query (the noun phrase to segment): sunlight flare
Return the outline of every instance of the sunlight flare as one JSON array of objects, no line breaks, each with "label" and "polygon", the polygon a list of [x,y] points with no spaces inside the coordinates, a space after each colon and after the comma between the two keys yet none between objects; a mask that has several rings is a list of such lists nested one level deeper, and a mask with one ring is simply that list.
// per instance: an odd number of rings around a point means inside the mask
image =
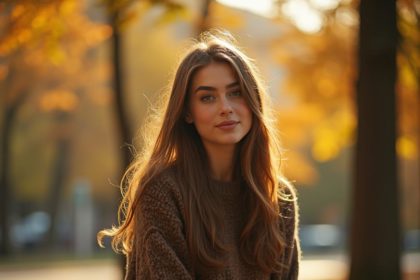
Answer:
[{"label": "sunlight flare", "polygon": [[273,0],[261,0],[257,1],[253,0],[218,0],[216,1],[227,6],[245,10],[261,15],[265,17],[272,17],[276,16],[276,7]]}]

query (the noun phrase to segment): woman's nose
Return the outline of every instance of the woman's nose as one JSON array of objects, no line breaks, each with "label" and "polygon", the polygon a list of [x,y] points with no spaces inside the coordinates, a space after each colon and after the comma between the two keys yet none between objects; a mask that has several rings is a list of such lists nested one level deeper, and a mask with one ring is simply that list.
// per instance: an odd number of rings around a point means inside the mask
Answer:
[{"label": "woman's nose", "polygon": [[225,97],[223,98],[221,98],[221,114],[228,114],[232,113],[232,105],[229,100]]}]

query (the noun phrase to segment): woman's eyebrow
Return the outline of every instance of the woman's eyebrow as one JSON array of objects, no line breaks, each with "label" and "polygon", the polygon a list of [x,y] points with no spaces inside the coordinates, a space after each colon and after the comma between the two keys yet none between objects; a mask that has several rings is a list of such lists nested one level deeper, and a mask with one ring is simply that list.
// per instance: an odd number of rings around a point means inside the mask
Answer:
[{"label": "woman's eyebrow", "polygon": [[[208,91],[214,91],[218,90],[214,87],[210,86],[200,86],[196,88],[194,92],[197,92],[201,90]],[[233,88],[237,86],[239,86],[239,82],[235,81],[236,82],[233,82],[227,85],[226,88]]]},{"label": "woman's eyebrow", "polygon": [[239,86],[239,82],[235,81],[236,82],[230,83],[230,84],[225,87],[227,88],[231,88]]},{"label": "woman's eyebrow", "polygon": [[215,87],[207,86],[200,86],[196,88],[194,92],[196,93],[197,92],[201,90],[208,91],[216,91],[216,88]]}]

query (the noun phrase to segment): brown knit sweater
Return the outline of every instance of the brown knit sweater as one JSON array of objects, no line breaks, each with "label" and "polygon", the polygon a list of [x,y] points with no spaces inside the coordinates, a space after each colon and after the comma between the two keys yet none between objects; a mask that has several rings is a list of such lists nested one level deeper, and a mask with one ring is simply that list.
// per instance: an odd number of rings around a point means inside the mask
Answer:
[{"label": "brown knit sweater", "polygon": [[[127,268],[125,280],[138,279],[221,279],[297,279],[299,266],[300,251],[296,228],[298,223],[296,202],[281,202],[280,222],[284,224],[286,230],[285,235],[287,246],[284,256],[289,264],[289,269],[280,274],[276,273],[268,274],[246,264],[240,257],[238,251],[238,242],[243,223],[243,205],[240,198],[243,190],[240,184],[213,181],[213,185],[224,206],[224,217],[225,225],[223,238],[225,243],[233,245],[233,249],[227,257],[226,266],[223,272],[207,271],[196,271],[193,267],[188,251],[184,225],[184,206],[182,197],[172,169],[163,173],[146,187],[140,199],[135,216],[136,222],[132,252],[127,255]],[[293,190],[287,189],[286,191],[294,196]]]}]

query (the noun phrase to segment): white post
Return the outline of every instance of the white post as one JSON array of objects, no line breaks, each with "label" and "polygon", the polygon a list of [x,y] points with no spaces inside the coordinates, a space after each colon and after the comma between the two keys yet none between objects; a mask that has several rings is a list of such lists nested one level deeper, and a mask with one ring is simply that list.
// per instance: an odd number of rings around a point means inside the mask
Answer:
[{"label": "white post", "polygon": [[76,255],[83,256],[88,256],[92,254],[94,247],[94,217],[93,205],[91,197],[91,186],[88,181],[83,181],[81,180],[76,183],[73,195],[74,199],[74,203],[75,233],[75,249]]}]

